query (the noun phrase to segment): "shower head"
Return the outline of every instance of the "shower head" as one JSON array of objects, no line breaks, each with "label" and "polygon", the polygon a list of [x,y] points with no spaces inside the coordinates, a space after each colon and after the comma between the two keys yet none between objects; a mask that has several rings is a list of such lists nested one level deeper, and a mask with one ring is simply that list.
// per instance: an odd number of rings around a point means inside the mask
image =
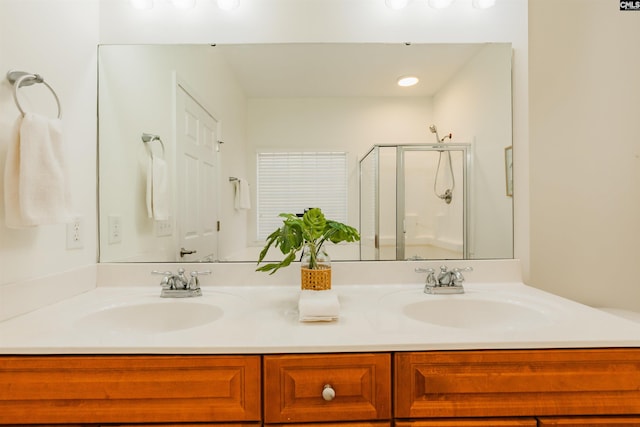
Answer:
[{"label": "shower head", "polygon": [[444,142],[444,140],[448,138],[451,139],[452,137],[452,133],[450,133],[446,135],[442,138],[440,138],[438,134],[437,127],[433,124],[429,126],[429,130],[436,135],[437,142],[440,143]]},{"label": "shower head", "polygon": [[433,124],[429,126],[429,131],[430,129],[431,133],[435,134],[436,138],[436,140],[438,143],[442,142],[438,134],[437,128],[435,124]]}]

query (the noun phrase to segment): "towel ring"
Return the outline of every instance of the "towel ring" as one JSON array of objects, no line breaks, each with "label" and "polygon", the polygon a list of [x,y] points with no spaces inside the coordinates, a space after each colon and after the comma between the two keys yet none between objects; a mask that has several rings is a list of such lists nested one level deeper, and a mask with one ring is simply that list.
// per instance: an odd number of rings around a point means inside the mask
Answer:
[{"label": "towel ring", "polygon": [[18,93],[19,88],[23,86],[29,86],[38,83],[42,83],[50,90],[54,97],[57,105],[58,111],[57,119],[61,119],[61,105],[58,97],[54,89],[38,74],[32,74],[21,71],[9,71],[7,74],[7,78],[14,87],[13,95],[16,105],[23,117],[26,114],[19,102]]},{"label": "towel ring", "polygon": [[164,159],[165,153],[165,147],[163,142],[159,136],[157,135],[147,133],[143,133],[141,138],[151,153],[152,152],[150,146],[148,145],[152,142],[157,141],[160,143],[162,151],[162,156]]}]

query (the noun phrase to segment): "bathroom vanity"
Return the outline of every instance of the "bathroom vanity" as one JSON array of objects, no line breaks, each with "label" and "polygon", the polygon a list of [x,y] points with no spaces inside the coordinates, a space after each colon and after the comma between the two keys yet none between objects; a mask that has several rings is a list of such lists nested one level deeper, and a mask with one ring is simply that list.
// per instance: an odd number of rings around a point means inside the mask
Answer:
[{"label": "bathroom vanity", "polygon": [[[294,285],[220,286],[223,274],[214,274],[203,286],[203,297],[179,299],[159,298],[160,287],[144,276],[150,285],[130,286],[116,281],[100,272],[97,288],[0,322],[0,425],[171,425],[288,426],[341,425],[351,427],[546,426],[640,426],[640,324],[529,287],[478,264],[462,295],[426,295],[410,263],[393,272],[396,284],[335,284],[341,306],[339,321],[323,323],[299,323],[296,310],[299,289]],[[141,284],[144,277],[120,272],[116,275]],[[490,275],[501,280],[484,280]]]},{"label": "bathroom vanity", "polygon": [[640,349],[442,351],[221,356],[217,355],[5,356],[0,359],[0,419],[3,424],[52,424],[215,423],[234,425],[310,425],[321,422],[355,427],[396,425],[400,427],[602,425],[639,426],[640,419]]}]

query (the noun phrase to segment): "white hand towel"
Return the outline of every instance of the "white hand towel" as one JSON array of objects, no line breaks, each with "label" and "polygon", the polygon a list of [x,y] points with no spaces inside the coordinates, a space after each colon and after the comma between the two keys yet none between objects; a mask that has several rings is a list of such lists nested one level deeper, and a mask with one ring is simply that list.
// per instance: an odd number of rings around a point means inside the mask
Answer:
[{"label": "white hand towel", "polygon": [[153,205],[152,201],[153,193],[153,164],[152,155],[148,159],[146,173],[146,187],[145,198],[148,218],[153,218]]},{"label": "white hand towel", "polygon": [[153,154],[150,157],[147,169],[147,178],[146,201],[148,217],[157,220],[169,220],[169,204],[168,181],[168,176],[167,165],[164,159]]},{"label": "white hand towel", "polygon": [[61,120],[50,118],[27,112],[21,120],[19,131],[8,148],[5,171],[5,201],[6,225],[11,228],[22,228],[48,224],[67,223],[71,221],[71,201],[65,151],[63,143]]},{"label": "white hand towel", "polygon": [[340,305],[337,294],[331,290],[324,290],[320,291],[310,290],[301,290],[300,296],[298,301],[299,321],[303,322],[318,321],[332,321],[338,319],[340,310]]},{"label": "white hand towel", "polygon": [[235,183],[235,199],[234,201],[236,209],[251,209],[250,192],[249,185],[246,179],[240,178]]}]

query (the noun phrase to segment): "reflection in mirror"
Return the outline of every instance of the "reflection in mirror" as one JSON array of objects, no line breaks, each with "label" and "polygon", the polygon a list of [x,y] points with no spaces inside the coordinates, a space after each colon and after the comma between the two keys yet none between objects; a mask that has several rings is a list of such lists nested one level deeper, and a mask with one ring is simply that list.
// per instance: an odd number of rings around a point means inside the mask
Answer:
[{"label": "reflection in mirror", "polygon": [[421,144],[376,146],[360,161],[361,233],[360,260],[415,260],[438,259],[469,259],[470,242],[467,227],[469,220],[469,193],[468,176],[470,169],[470,144],[444,144],[440,142],[433,144]]},{"label": "reflection in mirror", "polygon": [[[380,259],[473,259],[512,258],[513,254],[512,198],[505,195],[504,149],[511,145],[511,46],[507,44],[267,44],[259,45],[105,45],[99,47],[99,181],[101,262],[256,261],[264,243],[263,234],[275,212],[299,212],[322,203],[327,216],[358,228],[363,235],[363,244],[341,244],[328,249],[333,260]],[[272,165],[270,172],[282,172],[272,188],[258,159],[301,158],[316,158],[315,166],[294,161]],[[444,150],[410,150],[388,154],[382,147],[426,147],[435,143],[448,147]],[[397,87],[398,76],[415,75],[421,80],[413,87]],[[282,185],[310,181],[312,190],[290,190]],[[429,127],[433,124],[451,139],[438,143]],[[331,195],[337,201],[319,202],[302,196]],[[452,203],[448,204],[440,197],[454,182]],[[143,134],[157,135],[162,144],[142,142]],[[417,250],[416,243],[437,242],[430,251]],[[398,159],[406,157],[404,174],[398,174]],[[328,157],[342,159],[329,165],[317,162]],[[323,178],[314,171],[338,168]],[[402,206],[396,199],[401,190],[404,194]],[[373,157],[372,146],[382,150]],[[376,182],[365,188],[367,178]]]}]

